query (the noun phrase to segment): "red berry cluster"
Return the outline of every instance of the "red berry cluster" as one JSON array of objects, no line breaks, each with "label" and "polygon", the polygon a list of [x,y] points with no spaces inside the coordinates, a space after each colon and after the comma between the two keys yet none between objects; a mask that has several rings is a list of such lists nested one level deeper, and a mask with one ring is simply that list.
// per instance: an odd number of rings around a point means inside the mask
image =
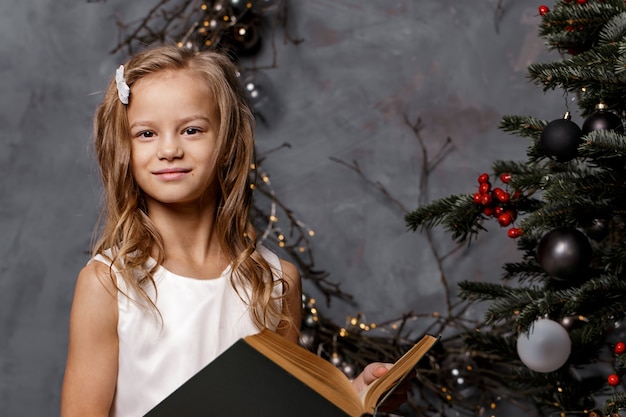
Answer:
[{"label": "red berry cluster", "polygon": [[[473,200],[475,203],[483,206],[483,212],[486,216],[495,217],[501,227],[506,227],[512,224],[518,214],[515,209],[508,206],[508,204],[512,198],[517,198],[519,194],[517,191],[512,197],[508,192],[498,187],[492,189],[489,174],[483,173],[478,177],[479,189],[473,196]],[[516,238],[522,235],[522,229],[513,227],[508,230],[508,236],[512,238]],[[505,173],[499,176],[503,184],[508,184],[511,179],[511,174]]]},{"label": "red berry cluster", "polygon": [[[621,355],[625,353],[626,351],[626,343],[620,341],[615,344],[614,349],[614,353],[617,355]],[[608,376],[607,380],[608,384],[615,387],[616,386],[620,384],[620,379],[618,375],[614,373],[613,373]]]}]

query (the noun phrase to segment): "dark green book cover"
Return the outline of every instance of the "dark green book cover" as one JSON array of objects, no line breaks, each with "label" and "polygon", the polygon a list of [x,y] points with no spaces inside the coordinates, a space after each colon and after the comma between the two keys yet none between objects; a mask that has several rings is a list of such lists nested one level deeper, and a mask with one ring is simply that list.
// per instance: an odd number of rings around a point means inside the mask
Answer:
[{"label": "dark green book cover", "polygon": [[249,345],[242,339],[237,342],[166,398],[148,413],[145,417],[344,417],[349,415],[323,397]]}]

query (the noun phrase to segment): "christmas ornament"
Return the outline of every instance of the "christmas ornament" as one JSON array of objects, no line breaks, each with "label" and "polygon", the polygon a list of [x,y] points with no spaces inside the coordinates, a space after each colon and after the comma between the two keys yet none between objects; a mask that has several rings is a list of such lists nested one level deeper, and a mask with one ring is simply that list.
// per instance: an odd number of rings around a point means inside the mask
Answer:
[{"label": "christmas ornament", "polygon": [[342,363],[343,359],[337,352],[332,352],[330,359],[330,361],[333,365],[338,366]]},{"label": "christmas ornament", "polygon": [[581,142],[582,132],[578,125],[571,121],[571,116],[569,112],[566,112],[563,118],[554,120],[547,124],[543,130],[540,137],[540,145],[545,154],[559,162],[566,162],[574,159],[577,155],[577,149]]},{"label": "christmas ornament", "polygon": [[519,335],[517,342],[517,352],[522,362],[530,369],[536,372],[546,373],[555,371],[565,364],[571,352],[571,340],[567,331],[558,322],[547,319],[539,319],[534,322],[528,332]]},{"label": "christmas ornament", "polygon": [[542,17],[543,16],[549,12],[549,10],[548,6],[542,5],[541,4],[538,8],[539,13]]},{"label": "christmas ornament", "polygon": [[503,182],[501,183],[507,184],[509,183],[512,177],[513,176],[509,173],[504,173],[500,175],[500,180]]},{"label": "christmas ornament", "polygon": [[344,362],[343,362],[341,366],[341,369],[344,374],[349,378],[353,378],[355,373],[355,369],[354,365]]},{"label": "christmas ornament", "polygon": [[542,237],[538,245],[537,252],[538,262],[547,274],[558,280],[569,280],[582,275],[589,266],[592,256],[592,248],[586,236],[578,230],[572,227],[558,227],[547,233]]},{"label": "christmas ornament", "polygon": [[315,332],[307,329],[302,329],[300,332],[299,340],[299,344],[303,347],[307,349],[311,349],[314,345],[315,341]]},{"label": "christmas ornament", "polygon": [[239,55],[248,56],[258,53],[261,47],[261,38],[259,34],[259,30],[251,24],[241,23],[233,26],[232,33],[233,48]]},{"label": "christmas ornament", "polygon": [[621,341],[615,344],[614,349],[615,354],[620,355],[626,352],[626,344],[623,342]]},{"label": "christmas ornament", "polygon": [[619,385],[620,381],[620,379],[618,375],[616,374],[610,374],[607,379],[608,384],[615,387],[615,386]]},{"label": "christmas ornament", "polygon": [[595,241],[599,241],[605,238],[609,233],[609,221],[608,216],[601,216],[603,217],[593,218],[583,224],[583,227],[587,236]]},{"label": "christmas ornament", "polygon": [[565,317],[561,319],[560,324],[567,330],[571,330],[571,328],[578,322],[577,317],[573,316],[569,316],[571,317]]},{"label": "christmas ornament", "polygon": [[227,3],[231,6],[234,13],[236,14],[240,14],[248,8],[248,2],[244,0],[228,0]]},{"label": "christmas ornament", "polygon": [[582,127],[582,133],[585,135],[594,130],[612,130],[619,133],[624,133],[624,127],[621,118],[616,114],[608,110],[608,107],[605,103],[601,102],[595,106],[596,111],[586,118]]},{"label": "christmas ornament", "polygon": [[481,394],[476,383],[478,376],[478,370],[475,362],[467,355],[452,355],[446,356],[441,365],[443,378],[442,383],[456,399],[463,400],[467,400]]}]

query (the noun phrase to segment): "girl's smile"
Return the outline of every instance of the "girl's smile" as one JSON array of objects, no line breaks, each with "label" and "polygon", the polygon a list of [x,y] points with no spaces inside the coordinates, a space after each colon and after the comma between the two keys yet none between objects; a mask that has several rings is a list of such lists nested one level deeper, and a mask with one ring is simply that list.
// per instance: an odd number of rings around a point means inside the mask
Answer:
[{"label": "girl's smile", "polygon": [[166,181],[173,181],[181,179],[185,177],[190,171],[189,169],[181,168],[167,168],[153,172],[154,175],[161,180]]}]

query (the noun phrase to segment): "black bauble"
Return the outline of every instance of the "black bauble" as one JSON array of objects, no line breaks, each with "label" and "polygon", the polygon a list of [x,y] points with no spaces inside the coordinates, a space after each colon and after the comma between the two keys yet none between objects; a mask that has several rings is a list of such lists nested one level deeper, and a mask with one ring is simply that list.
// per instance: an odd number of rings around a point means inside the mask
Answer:
[{"label": "black bauble", "polygon": [[583,124],[582,129],[583,135],[585,135],[592,131],[599,130],[612,130],[618,133],[624,133],[624,128],[622,122],[619,116],[612,112],[605,110],[598,110],[586,118]]},{"label": "black bauble", "polygon": [[624,127],[621,118],[616,114],[608,110],[608,106],[601,100],[595,107],[596,111],[586,118],[582,128],[583,136],[594,130],[612,130],[618,133],[624,133]]},{"label": "black bauble", "polygon": [[583,228],[587,236],[596,241],[600,241],[609,235],[610,230],[609,227],[609,219],[604,217],[600,217],[598,218],[594,218],[589,220],[587,224],[585,224]]},{"label": "black bauble", "polygon": [[574,159],[577,155],[578,146],[581,144],[582,131],[576,124],[567,118],[552,120],[543,130],[540,137],[540,145],[545,154],[559,162],[566,162]]},{"label": "black bauble", "polygon": [[591,261],[592,255],[592,247],[584,233],[572,227],[558,227],[545,234],[541,239],[538,245],[537,252],[538,262],[547,274],[553,278],[559,280],[570,280],[581,277],[586,271]]}]

